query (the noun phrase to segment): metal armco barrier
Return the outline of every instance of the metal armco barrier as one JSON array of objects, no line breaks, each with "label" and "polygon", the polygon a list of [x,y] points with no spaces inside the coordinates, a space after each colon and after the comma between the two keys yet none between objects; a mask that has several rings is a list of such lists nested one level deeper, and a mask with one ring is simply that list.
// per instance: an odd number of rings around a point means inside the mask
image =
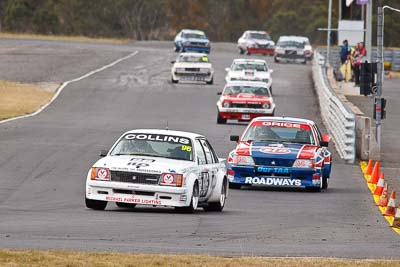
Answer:
[{"label": "metal armco barrier", "polygon": [[356,140],[355,123],[355,115],[351,110],[351,109],[344,104],[330,87],[327,78],[324,66],[322,65],[324,61],[322,56],[317,51],[313,60],[313,68],[312,73],[316,92],[318,96],[322,119],[334,142],[337,150],[341,158],[342,158],[349,163],[354,163],[355,159],[355,144]]}]

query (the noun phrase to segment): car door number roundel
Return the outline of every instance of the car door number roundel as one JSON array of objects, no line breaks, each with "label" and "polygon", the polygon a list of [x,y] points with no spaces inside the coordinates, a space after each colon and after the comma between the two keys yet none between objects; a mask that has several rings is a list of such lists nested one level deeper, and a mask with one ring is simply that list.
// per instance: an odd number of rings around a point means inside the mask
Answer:
[{"label": "car door number roundel", "polygon": [[209,173],[207,172],[202,172],[200,176],[199,183],[200,195],[201,197],[206,196],[207,192],[209,187],[210,181]]}]

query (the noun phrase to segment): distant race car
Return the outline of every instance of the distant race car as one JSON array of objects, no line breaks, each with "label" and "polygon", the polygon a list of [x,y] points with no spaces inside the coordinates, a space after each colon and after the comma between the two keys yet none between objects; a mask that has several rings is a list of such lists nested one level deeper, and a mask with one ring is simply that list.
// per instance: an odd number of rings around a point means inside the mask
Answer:
[{"label": "distant race car", "polygon": [[191,52],[210,53],[211,48],[210,46],[210,42],[208,38],[203,31],[187,29],[182,29],[176,36],[174,40],[175,51],[178,52]]},{"label": "distant race car", "polygon": [[180,53],[176,60],[177,61],[172,61],[173,65],[171,69],[171,80],[173,83],[177,83],[180,81],[202,81],[208,84],[213,84],[213,80],[214,72],[212,65],[209,60],[208,55],[203,53],[184,52],[186,53]]},{"label": "distant race car", "polygon": [[307,61],[312,59],[313,55],[313,51],[309,41],[307,37],[297,36],[281,36],[278,41],[275,50],[275,54],[274,58],[275,62],[288,61],[300,62],[306,64]]},{"label": "distant race car", "polygon": [[230,67],[225,69],[227,72],[226,78],[226,82],[233,81],[238,81],[242,80],[249,81],[256,81],[265,82],[269,88],[272,93],[272,79],[271,74],[273,70],[269,68],[265,60],[255,59],[234,59]]},{"label": "distant race car", "polygon": [[249,121],[254,118],[261,116],[274,116],[275,109],[275,105],[268,86],[264,82],[244,81],[230,81],[225,86],[222,92],[217,94],[221,96],[217,103],[217,112],[218,110],[217,121],[218,124],[225,124],[229,118],[230,119],[241,121]]},{"label": "distant race car", "polygon": [[206,211],[222,211],[224,207],[228,193],[225,162],[220,160],[210,144],[205,137],[197,134],[179,131],[139,129],[126,132],[120,137],[108,152],[104,151],[100,155],[105,157],[98,160],[88,172],[86,183],[86,206],[91,209],[104,210],[109,202],[115,202],[117,206],[133,208],[137,205],[164,206],[174,206],[178,211],[192,213],[201,205]]},{"label": "distant race car", "polygon": [[238,47],[240,55],[245,53],[249,55],[251,54],[255,54],[274,55],[274,51],[275,45],[274,41],[272,41],[268,33],[264,31],[245,31],[242,36],[238,40]]},{"label": "distant race car", "polygon": [[327,148],[330,137],[321,133],[314,121],[304,119],[280,117],[260,117],[251,121],[241,136],[231,136],[230,139],[237,142],[237,147],[228,155],[228,176],[230,187],[238,189],[243,185],[256,185],[280,187],[304,187],[311,191],[319,191],[328,187],[328,182],[331,171],[331,164],[332,158],[330,153]]}]

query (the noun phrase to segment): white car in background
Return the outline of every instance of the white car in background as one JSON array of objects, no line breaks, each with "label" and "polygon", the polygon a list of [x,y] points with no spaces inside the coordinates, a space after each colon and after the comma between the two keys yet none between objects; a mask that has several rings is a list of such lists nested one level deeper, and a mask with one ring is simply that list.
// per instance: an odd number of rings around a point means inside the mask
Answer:
[{"label": "white car in background", "polygon": [[214,70],[207,54],[204,53],[187,52],[179,54],[176,60],[171,62],[173,64],[171,70],[171,79],[172,83],[177,83],[180,81],[200,81],[205,82],[208,84],[213,84]]},{"label": "white car in background", "polygon": [[192,213],[200,206],[207,211],[223,211],[228,192],[225,162],[219,159],[212,147],[205,137],[197,134],[179,131],[147,129],[139,129],[126,132],[119,138],[109,151],[102,151],[100,155],[104,156],[94,164],[87,174],[85,202],[88,208],[98,210],[104,210],[109,202],[115,202],[117,206],[132,208],[138,205],[163,206],[171,206],[182,212]]},{"label": "white car in background", "polygon": [[226,78],[226,82],[233,81],[254,81],[265,82],[267,86],[272,93],[272,79],[271,74],[273,70],[269,68],[265,60],[255,59],[234,59],[230,67],[225,69],[227,72]]},{"label": "white car in background", "polygon": [[238,40],[238,47],[240,55],[245,53],[249,55],[253,54],[274,55],[274,51],[275,45],[274,41],[272,41],[268,33],[264,31],[245,31],[242,36]]},{"label": "white car in background", "polygon": [[307,37],[299,36],[281,36],[278,41],[276,46],[275,51],[274,61],[277,63],[283,61],[287,61],[300,62],[304,64],[309,60],[313,59],[313,50]]}]

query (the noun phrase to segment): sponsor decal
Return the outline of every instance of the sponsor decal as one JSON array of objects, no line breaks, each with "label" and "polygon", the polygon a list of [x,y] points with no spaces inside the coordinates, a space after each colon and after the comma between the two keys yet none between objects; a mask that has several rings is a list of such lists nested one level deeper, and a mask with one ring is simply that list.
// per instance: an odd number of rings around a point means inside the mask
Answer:
[{"label": "sponsor decal", "polygon": [[164,184],[173,184],[174,182],[174,175],[169,173],[167,173],[163,175],[162,178],[163,181],[161,182]]},{"label": "sponsor decal", "polygon": [[160,142],[168,142],[177,143],[185,145],[189,145],[191,143],[189,139],[184,137],[168,135],[151,134],[134,133],[130,134],[127,134],[124,138],[128,140],[144,140]]},{"label": "sponsor decal", "polygon": [[191,152],[192,151],[192,147],[187,145],[182,145],[181,148],[182,152],[183,151]]},{"label": "sponsor decal", "polygon": [[288,154],[292,151],[290,149],[282,147],[265,147],[258,149],[261,151],[259,152],[270,154]]},{"label": "sponsor decal", "polygon": [[150,166],[149,162],[150,163],[152,163],[156,161],[157,160],[152,159],[142,158],[138,158],[134,157],[136,158],[131,158],[127,165],[129,166],[133,166],[137,168],[146,167]]},{"label": "sponsor decal", "polygon": [[106,201],[122,202],[129,203],[140,204],[157,205],[161,205],[161,200],[147,199],[135,198],[123,197],[119,197],[107,196],[106,199]]},{"label": "sponsor decal", "polygon": [[248,184],[264,185],[273,186],[301,186],[301,180],[295,179],[273,178],[275,177],[246,177],[245,179],[245,183]]},{"label": "sponsor decal", "polygon": [[301,125],[296,123],[284,122],[268,121],[267,122],[263,122],[262,125],[267,126],[279,127],[292,128],[301,128]]},{"label": "sponsor decal", "polygon": [[288,168],[271,167],[257,167],[257,172],[266,173],[284,174],[288,174],[290,173]]},{"label": "sponsor decal", "polygon": [[108,181],[109,177],[109,174],[108,169],[104,168],[97,168],[97,177],[100,179],[107,179]]}]

